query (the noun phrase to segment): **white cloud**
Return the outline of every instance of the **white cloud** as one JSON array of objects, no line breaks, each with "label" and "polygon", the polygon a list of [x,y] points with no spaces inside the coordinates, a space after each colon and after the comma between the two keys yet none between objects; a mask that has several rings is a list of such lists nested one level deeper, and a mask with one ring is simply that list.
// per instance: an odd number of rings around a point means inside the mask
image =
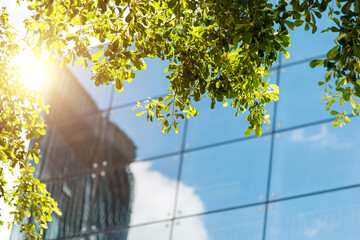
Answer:
[{"label": "white cloud", "polygon": [[326,222],[318,219],[315,219],[314,225],[306,227],[304,231],[306,236],[310,239],[316,237],[323,228],[326,228],[327,224]]},{"label": "white cloud", "polygon": [[[130,225],[134,225],[151,221],[172,218],[175,196],[176,179],[172,179],[155,170],[151,170],[151,162],[144,162],[140,164],[133,164],[130,171],[134,173],[135,182],[134,193],[134,201],[132,207],[132,213]],[[208,237],[204,223],[198,218],[190,218],[186,220],[186,230],[179,233],[181,235],[179,239],[189,239],[206,240]],[[144,234],[150,234],[150,236],[158,236],[157,239],[165,233],[164,228],[156,225],[150,226],[147,231],[145,225],[141,230],[137,228],[130,228],[128,235],[129,239],[134,240],[139,239],[143,239]],[[186,198],[191,200],[191,207],[197,212],[204,212],[204,205],[199,196],[195,194],[194,188],[187,186],[182,183],[180,183],[182,190],[182,194],[186,195]],[[147,239],[153,239],[147,235]]]},{"label": "white cloud", "polygon": [[291,133],[290,140],[290,141],[295,142],[301,142],[316,143],[312,145],[322,148],[331,147],[329,148],[340,149],[352,148],[352,144],[348,142],[345,142],[339,139],[339,137],[334,134],[329,133],[329,127],[326,125],[321,125],[320,128],[319,132],[315,133],[306,134],[305,129],[301,129],[295,130]]}]

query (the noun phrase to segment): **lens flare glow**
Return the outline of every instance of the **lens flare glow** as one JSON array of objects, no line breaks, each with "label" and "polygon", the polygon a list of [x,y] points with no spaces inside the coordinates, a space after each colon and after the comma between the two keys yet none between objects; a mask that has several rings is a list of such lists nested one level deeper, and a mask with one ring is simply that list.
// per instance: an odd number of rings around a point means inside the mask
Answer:
[{"label": "lens flare glow", "polygon": [[24,51],[19,54],[12,60],[12,64],[17,68],[19,72],[20,78],[19,80],[25,85],[29,87],[31,90],[35,90],[39,91],[41,88],[42,83],[44,80],[46,72],[46,68],[43,63],[42,65],[41,59],[37,58],[31,51]]}]

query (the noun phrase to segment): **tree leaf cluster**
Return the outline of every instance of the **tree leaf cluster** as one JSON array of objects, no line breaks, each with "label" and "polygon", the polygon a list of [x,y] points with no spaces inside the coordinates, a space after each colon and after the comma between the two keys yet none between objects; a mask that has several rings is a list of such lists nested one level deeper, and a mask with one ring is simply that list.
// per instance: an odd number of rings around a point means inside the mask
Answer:
[{"label": "tree leaf cluster", "polygon": [[[350,101],[349,95],[358,98],[358,85],[359,23],[358,2],[345,0],[336,4],[339,11],[335,11],[330,5],[330,1],[298,0],[285,1],[281,0],[276,4],[261,0],[220,1],[166,0],[162,1],[128,0],[50,0],[46,1],[31,1],[29,8],[35,14],[25,22],[30,35],[35,37],[35,47],[45,48],[62,61],[63,65],[76,62],[86,67],[92,62],[92,79],[96,85],[107,84],[114,84],[116,90],[122,92],[125,81],[133,81],[137,72],[146,68],[145,58],[160,58],[170,63],[165,71],[171,84],[167,98],[151,99],[137,105],[151,122],[154,117],[162,121],[163,131],[168,131],[172,128],[177,129],[177,119],[197,115],[197,111],[192,105],[205,97],[211,98],[211,109],[219,102],[224,104],[230,101],[236,115],[246,111],[249,126],[244,135],[249,135],[255,128],[257,136],[261,135],[262,124],[268,122],[265,106],[270,102],[278,100],[278,88],[265,79],[281,52],[286,57],[290,56],[286,49],[291,45],[289,31],[302,26],[313,33],[317,31],[317,19],[321,18],[326,10],[337,26],[329,27],[330,31],[339,32],[339,36],[335,40],[337,46],[330,50],[325,62],[312,62],[311,66],[324,64],[336,80],[334,97],[342,91],[343,101]],[[94,49],[91,48],[91,39],[96,39],[103,44]],[[340,87],[346,83],[352,86]],[[332,91],[325,94],[331,95]]]},{"label": "tree leaf cluster", "polygon": [[[29,140],[45,134],[45,125],[42,120],[41,112],[48,111],[48,107],[44,103],[38,92],[29,90],[24,84],[19,81],[19,75],[18,70],[11,62],[12,57],[17,55],[22,49],[19,44],[19,40],[18,36],[14,30],[8,23],[8,17],[3,8],[0,14],[0,69],[0,105],[0,198],[8,208],[14,207],[14,209],[10,214],[14,218],[8,224],[9,229],[12,223],[21,225],[21,231],[25,231],[27,239],[40,239],[44,229],[47,228],[47,222],[51,220],[51,216],[53,212],[61,214],[54,199],[51,198],[50,193],[46,191],[46,186],[33,176],[35,168],[31,165],[38,163],[40,152],[36,143],[28,147]],[[31,216],[39,223],[37,227],[33,224],[27,223],[27,218]],[[5,177],[11,175],[18,176],[15,182],[11,182]],[[0,220],[0,225],[5,224],[4,220]],[[29,163],[30,159],[34,163]]]},{"label": "tree leaf cluster", "polygon": [[310,63],[311,68],[322,66],[326,68],[327,72],[323,81],[319,81],[318,86],[324,86],[326,95],[324,99],[326,102],[326,109],[330,110],[334,103],[338,102],[343,109],[333,110],[329,113],[337,117],[332,124],[334,126],[341,126],[351,121],[345,110],[346,105],[350,103],[353,109],[351,113],[355,116],[359,115],[360,109],[359,96],[360,98],[360,64],[359,60],[360,54],[360,22],[359,1],[341,1],[335,0],[337,10],[330,7],[329,15],[336,26],[327,27],[324,31],[330,31],[339,35],[334,40],[335,46],[329,50],[324,59],[314,60]]}]

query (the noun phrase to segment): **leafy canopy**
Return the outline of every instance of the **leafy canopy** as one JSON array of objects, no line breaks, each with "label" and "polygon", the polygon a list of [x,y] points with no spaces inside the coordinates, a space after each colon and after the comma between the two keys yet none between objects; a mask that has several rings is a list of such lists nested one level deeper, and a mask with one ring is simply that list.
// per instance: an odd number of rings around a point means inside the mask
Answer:
[{"label": "leafy canopy", "polygon": [[[278,100],[278,87],[265,79],[280,52],[289,57],[286,47],[290,46],[289,30],[303,26],[307,30],[317,31],[316,18],[328,17],[336,24],[327,30],[340,34],[335,40],[336,46],[330,50],[325,59],[311,62],[311,67],[323,65],[329,71],[324,80],[318,85],[325,85],[327,109],[337,100],[341,103],[350,101],[354,109],[353,114],[358,115],[360,105],[355,99],[360,96],[359,85],[359,1],[351,0],[336,0],[335,9],[331,7],[330,0],[293,0],[289,1],[281,0],[275,4],[263,0],[217,1],[167,0],[163,1],[127,0],[48,0],[44,1],[32,1],[28,8],[35,14],[25,22],[35,48],[45,49],[58,59],[62,59],[62,65],[73,63],[81,64],[86,68],[89,62],[93,62],[92,77],[96,85],[113,83],[118,91],[123,91],[123,81],[132,81],[137,70],[146,69],[145,59],[157,57],[170,62],[165,72],[171,84],[168,96],[148,100],[136,106],[143,109],[138,115],[146,114],[148,120],[158,119],[162,121],[163,131],[169,131],[173,126],[177,132],[177,119],[198,115],[197,111],[192,104],[208,96],[211,100],[211,109],[219,102],[226,106],[230,103],[232,108],[236,109],[236,114],[247,111],[249,126],[244,135],[249,135],[254,129],[257,136],[261,136],[263,123],[269,121],[264,107],[271,101]],[[335,111],[331,113],[338,116],[333,125],[341,125],[350,121],[344,111],[340,112]],[[96,53],[92,54],[91,42],[93,38],[104,44],[95,47]],[[328,9],[328,16],[323,14]]]},{"label": "leafy canopy", "polygon": [[[16,56],[22,49],[19,44],[19,39],[13,29],[8,23],[8,15],[2,10],[0,17],[0,70],[0,112],[0,200],[3,206],[1,208],[5,205],[14,209],[10,214],[14,217],[12,223],[21,224],[21,231],[25,231],[28,239],[36,239],[40,238],[44,228],[47,228],[47,222],[51,220],[51,214],[54,212],[61,214],[55,202],[45,188],[46,186],[32,176],[35,169],[29,162],[28,159],[32,160],[37,164],[39,160],[39,151],[36,144],[28,148],[28,140],[35,138],[45,134],[45,125],[42,121],[41,112],[47,108],[37,92],[29,90],[19,80],[19,74],[18,70],[11,62],[12,57]],[[35,225],[25,223],[27,217],[33,216],[36,221],[41,222],[36,230]],[[7,176],[18,175],[17,180],[14,182]],[[4,225],[4,220],[0,220],[0,225]]]},{"label": "leafy canopy", "polygon": [[[310,62],[310,67],[323,66],[328,71],[319,85],[324,87],[326,107],[329,111],[336,100],[340,105],[350,103],[353,108],[353,115],[359,115],[360,105],[357,100],[360,96],[359,67],[360,45],[360,20],[359,1],[351,0],[336,0],[332,7],[330,0],[283,0],[273,3],[263,0],[197,0],[57,0],[18,0],[19,3],[27,2],[29,10],[33,15],[24,22],[28,32],[26,41],[29,47],[38,52],[47,51],[56,62],[60,59],[62,66],[76,63],[85,67],[92,63],[92,79],[96,85],[107,84],[114,84],[116,90],[122,92],[125,81],[132,81],[137,71],[146,69],[146,58],[160,58],[169,62],[166,72],[171,85],[168,96],[137,103],[137,107],[142,109],[137,115],[146,115],[148,120],[159,119],[162,123],[164,132],[174,128],[177,133],[178,120],[199,114],[192,104],[206,97],[211,98],[211,109],[217,103],[230,104],[237,114],[247,112],[248,128],[244,135],[250,135],[254,129],[257,136],[262,135],[262,124],[269,121],[265,109],[267,103],[278,100],[278,87],[268,81],[266,77],[280,53],[289,58],[286,48],[290,46],[289,30],[302,27],[315,33],[317,29],[316,20],[323,17],[329,18],[329,28],[324,31],[332,31],[338,35],[334,40],[335,45],[324,58]],[[2,118],[9,117],[5,124],[15,124],[26,119],[38,119],[33,109],[25,109],[18,107],[16,114],[23,116],[16,120],[10,116],[15,112],[1,113]],[[2,73],[1,84],[2,97],[21,99],[17,92],[5,92],[12,79],[9,72]],[[2,33],[2,69],[8,69],[4,57],[19,50],[7,47],[14,42]],[[332,109],[329,113],[336,116],[333,126],[342,125],[351,121],[345,112]],[[23,128],[13,128],[8,144],[15,144]],[[22,163],[22,169],[27,169],[25,149],[23,155],[10,158]],[[37,130],[44,127],[37,121],[28,131],[32,131],[28,137],[33,137]],[[3,100],[2,105],[10,107],[10,100]],[[94,39],[100,44],[92,48]],[[27,97],[32,104],[38,101]],[[28,204],[19,210],[25,210]],[[3,11],[1,18],[6,16]],[[13,155],[19,151],[12,151]]]}]

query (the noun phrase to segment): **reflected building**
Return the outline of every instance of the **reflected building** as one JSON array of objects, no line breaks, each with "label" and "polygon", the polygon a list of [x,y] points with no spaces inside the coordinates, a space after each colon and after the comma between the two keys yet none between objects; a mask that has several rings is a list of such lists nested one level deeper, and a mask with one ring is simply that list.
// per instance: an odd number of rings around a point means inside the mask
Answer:
[{"label": "reflected building", "polygon": [[[41,179],[52,179],[47,185],[47,189],[58,203],[63,215],[61,216],[54,215],[53,220],[45,231],[45,238],[55,239],[61,237],[65,237],[70,234],[85,232],[92,226],[88,226],[89,218],[100,228],[105,228],[118,224],[125,225],[129,224],[133,197],[133,176],[127,165],[135,160],[135,144],[116,126],[108,122],[105,114],[101,113],[93,100],[68,69],[54,69],[55,74],[51,81],[47,81],[42,90],[45,102],[51,105],[51,110],[45,121],[49,123],[46,136],[36,140],[42,153],[39,166],[34,174]],[[104,176],[108,165],[113,166],[122,166],[119,170],[99,186],[99,176]],[[91,112],[94,116],[72,119],[64,124],[58,121],[66,118]],[[63,175],[75,174],[76,178],[63,177]],[[121,237],[126,240],[127,232],[122,232]]]}]

